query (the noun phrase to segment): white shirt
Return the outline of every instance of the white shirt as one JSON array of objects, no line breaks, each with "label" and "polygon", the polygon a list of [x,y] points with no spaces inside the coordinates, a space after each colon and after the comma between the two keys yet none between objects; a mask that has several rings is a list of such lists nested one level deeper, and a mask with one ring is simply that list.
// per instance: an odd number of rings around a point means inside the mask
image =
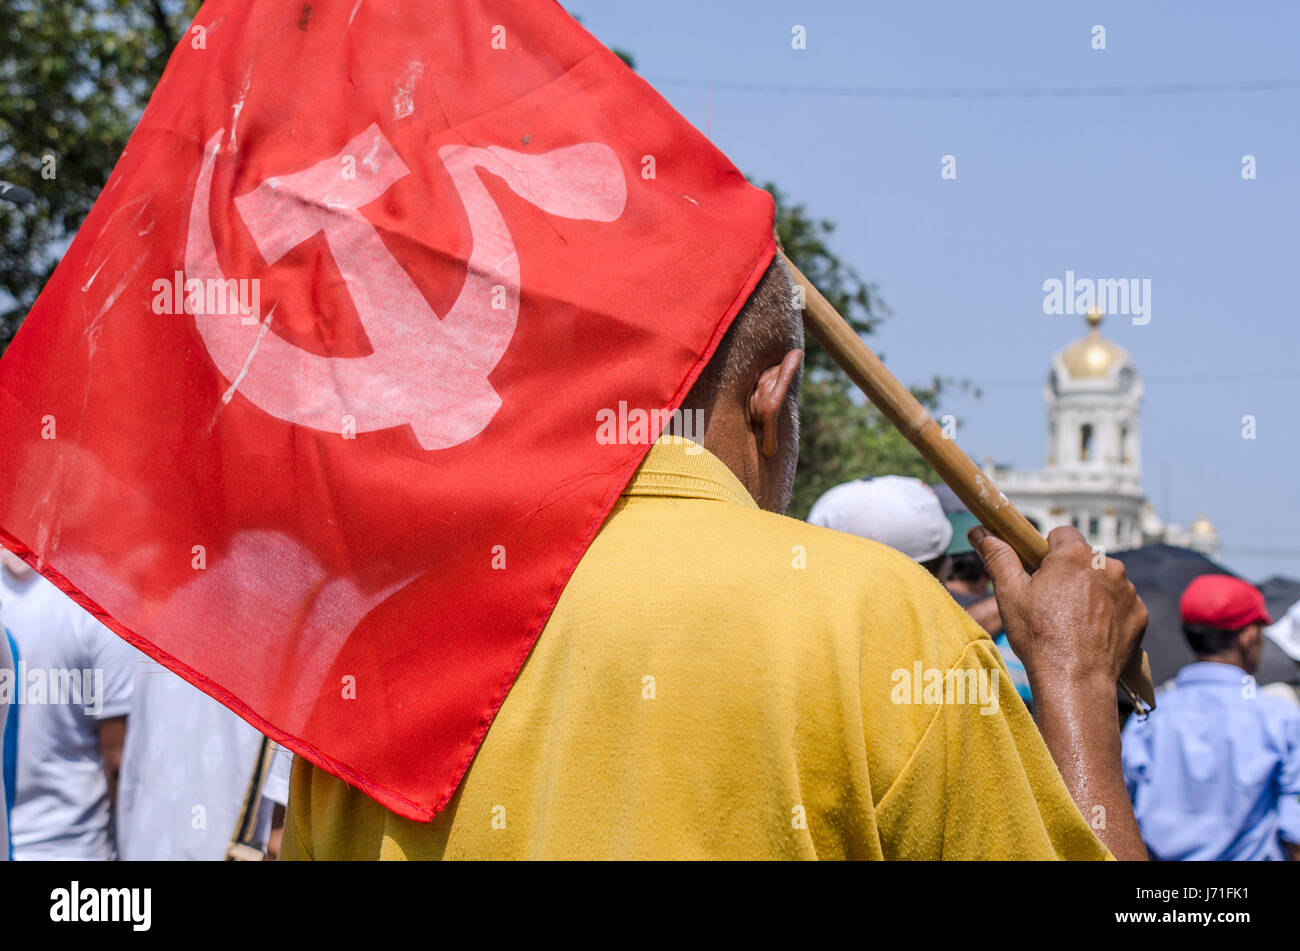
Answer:
[{"label": "white shirt", "polygon": [[[118,795],[117,830],[119,854],[126,860],[224,860],[256,763],[263,735],[224,706],[157,663],[140,655]],[[278,748],[262,792],[255,838],[264,847],[269,832],[273,803],[287,804],[289,753]]]},{"label": "white shirt", "polygon": [[61,859],[106,860],[113,857],[107,784],[100,752],[98,721],[128,713],[137,652],[33,570],[18,578],[6,567],[0,569],[0,612],[19,649],[15,697],[19,705],[17,788],[10,829],[15,859]]}]

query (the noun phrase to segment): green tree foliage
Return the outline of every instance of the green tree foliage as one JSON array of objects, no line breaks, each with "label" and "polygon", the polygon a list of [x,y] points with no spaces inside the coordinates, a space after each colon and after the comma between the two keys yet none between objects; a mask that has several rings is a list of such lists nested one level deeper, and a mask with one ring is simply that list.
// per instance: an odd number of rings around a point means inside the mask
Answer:
[{"label": "green tree foliage", "polygon": [[[840,482],[883,474],[913,475],[934,483],[936,476],[925,461],[873,406],[862,399],[849,379],[810,335],[805,336],[806,369],[800,401],[801,415],[800,457],[793,498],[787,514],[804,519],[816,498]],[[771,181],[764,186],[776,201],[776,229],[786,254],[858,333],[868,336],[888,313],[874,285],[865,281],[828,246],[835,227],[833,221],[812,219],[803,204],[795,204]],[[935,407],[942,384],[937,378],[927,387],[912,390],[927,407]]]},{"label": "green tree foliage", "polygon": [[27,188],[36,195],[35,203],[20,207],[0,202],[0,348],[7,344],[104,185],[172,51],[198,8],[199,0],[0,0],[0,178]]}]

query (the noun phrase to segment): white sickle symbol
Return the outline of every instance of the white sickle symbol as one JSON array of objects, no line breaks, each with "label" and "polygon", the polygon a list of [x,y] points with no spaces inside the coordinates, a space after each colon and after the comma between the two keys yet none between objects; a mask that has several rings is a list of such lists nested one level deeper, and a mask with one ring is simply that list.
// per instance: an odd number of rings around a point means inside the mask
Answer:
[{"label": "white sickle symbol", "polygon": [[[519,260],[506,223],[479,175],[479,168],[501,177],[515,194],[551,215],[606,222],[619,218],[626,204],[626,181],[615,152],[601,143],[584,143],[534,155],[493,147],[446,145],[437,151],[466,210],[473,244],[462,292],[441,321],[361,211],[409,171],[377,127],[372,125],[335,155],[299,172],[268,180],[234,201],[268,265],[320,231],[324,234],[374,351],[362,357],[328,357],[310,353],[267,331],[269,322],[247,324],[237,318],[195,314],[197,328],[219,372],[256,406],[280,419],[325,431],[339,432],[345,415],[354,417],[359,433],[410,424],[423,449],[455,447],[481,432],[502,404],[486,377],[501,358],[515,331],[519,307]],[[225,280],[216,253],[209,215],[213,165],[225,130],[209,139],[193,197],[186,251],[187,279]],[[493,287],[503,288],[505,307],[493,307]],[[346,157],[352,157],[355,177],[342,176]]]}]

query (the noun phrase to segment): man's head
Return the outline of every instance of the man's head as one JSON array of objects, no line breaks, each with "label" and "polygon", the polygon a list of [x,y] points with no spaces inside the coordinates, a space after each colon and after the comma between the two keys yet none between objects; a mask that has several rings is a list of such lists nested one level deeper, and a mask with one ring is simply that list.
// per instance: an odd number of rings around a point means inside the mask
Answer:
[{"label": "man's head", "polygon": [[946,552],[948,557],[939,578],[949,590],[964,594],[985,595],[991,578],[982,559],[969,542],[968,532],[980,523],[948,485],[941,483],[934,487],[934,491],[939,500],[943,512],[952,527],[952,536]]},{"label": "man's head", "polygon": [[983,560],[974,550],[950,553],[943,580],[946,587],[974,594],[981,594],[986,592],[991,579]]},{"label": "man's head", "polygon": [[1251,673],[1256,670],[1263,645],[1263,626],[1272,623],[1262,594],[1252,585],[1227,575],[1203,575],[1193,580],[1179,599],[1185,637],[1199,660],[1233,664]]},{"label": "man's head", "polygon": [[790,500],[798,454],[799,433],[798,394],[802,369],[803,326],[794,281],[780,256],[776,257],[718,345],[713,356],[682,403],[682,410],[697,409],[705,411],[705,431],[700,443],[730,468],[762,508],[783,513]]}]

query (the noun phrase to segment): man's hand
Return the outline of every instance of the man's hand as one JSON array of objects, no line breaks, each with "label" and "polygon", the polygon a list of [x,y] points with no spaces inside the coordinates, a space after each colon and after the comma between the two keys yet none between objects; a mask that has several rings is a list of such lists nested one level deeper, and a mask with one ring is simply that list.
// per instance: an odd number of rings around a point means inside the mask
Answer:
[{"label": "man's hand", "polygon": [[1120,673],[1138,645],[1148,620],[1147,611],[1119,561],[1107,559],[1101,568],[1093,568],[1093,553],[1080,531],[1062,526],[1049,534],[1049,552],[1033,577],[1025,573],[1013,548],[978,526],[968,535],[993,578],[996,598],[1010,645],[1025,666],[1034,698],[1036,718],[1043,738],[1077,805],[1115,857],[1122,859],[1147,858],[1123,781],[1115,688]]},{"label": "man's hand", "polygon": [[1013,548],[985,531],[978,549],[994,581],[996,598],[1011,647],[1025,665],[1030,677],[1072,685],[1098,680],[1112,693],[1127,660],[1137,648],[1149,617],[1121,562],[1107,558],[1103,568],[1093,568],[1093,551],[1079,530],[1062,526],[1049,534],[1050,551],[1033,577],[1025,573]]}]

